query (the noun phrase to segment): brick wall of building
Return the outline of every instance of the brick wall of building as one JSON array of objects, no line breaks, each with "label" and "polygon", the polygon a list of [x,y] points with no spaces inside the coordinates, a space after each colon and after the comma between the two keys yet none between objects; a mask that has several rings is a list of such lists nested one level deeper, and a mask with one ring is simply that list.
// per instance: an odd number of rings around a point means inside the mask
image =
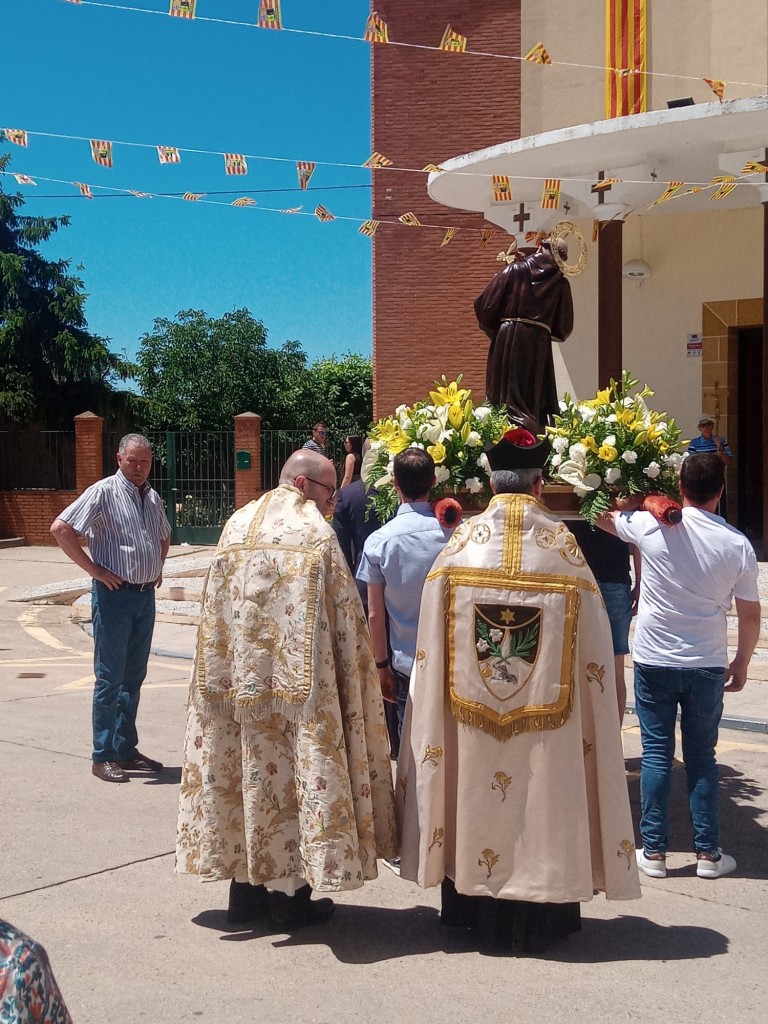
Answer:
[{"label": "brick wall of building", "polygon": [[[399,403],[423,397],[436,376],[463,373],[477,400],[483,398],[487,341],[476,325],[472,303],[499,267],[494,256],[509,243],[501,230],[485,248],[479,244],[480,229],[487,225],[480,215],[451,210],[429,200],[426,190],[427,174],[382,170],[373,172],[373,218],[389,221],[410,210],[423,222],[441,226],[436,228],[380,227],[373,240],[373,323],[374,415],[388,415]],[[520,136],[520,62],[383,45],[372,45],[372,149],[390,158],[396,167],[420,167]],[[374,7],[388,25],[390,38],[430,46],[438,46],[446,24],[469,38],[469,49],[520,56],[520,0],[487,0],[473,5],[457,0],[376,0]],[[439,247],[446,227],[460,228],[450,244]]]},{"label": "brick wall of building", "polygon": [[0,537],[22,537],[27,545],[56,545],[49,531],[52,522],[78,495],[77,491],[20,491],[0,492]]}]

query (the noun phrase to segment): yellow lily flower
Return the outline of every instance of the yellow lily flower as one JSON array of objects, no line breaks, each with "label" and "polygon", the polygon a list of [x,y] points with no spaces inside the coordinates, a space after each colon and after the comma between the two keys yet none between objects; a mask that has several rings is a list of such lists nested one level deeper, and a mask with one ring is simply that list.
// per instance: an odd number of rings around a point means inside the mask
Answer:
[{"label": "yellow lily flower", "polygon": [[455,429],[459,429],[463,423],[464,417],[462,406],[457,402],[453,402],[448,408],[448,419],[450,423]]},{"label": "yellow lily flower", "polygon": [[588,435],[582,439],[581,442],[587,450],[592,452],[596,454],[598,453],[598,446],[593,436],[592,435]]},{"label": "yellow lily flower", "polygon": [[597,453],[599,459],[609,462],[615,461],[618,457],[618,451],[616,447],[602,443]]},{"label": "yellow lily flower", "polygon": [[455,402],[461,403],[465,401],[471,393],[470,389],[460,388],[457,381],[453,381],[446,385],[439,385],[436,390],[429,392],[433,405],[438,406],[453,404]]},{"label": "yellow lily flower", "polygon": [[428,446],[426,450],[432,457],[436,465],[442,464],[445,460],[447,454],[445,446],[441,443],[438,443]]}]

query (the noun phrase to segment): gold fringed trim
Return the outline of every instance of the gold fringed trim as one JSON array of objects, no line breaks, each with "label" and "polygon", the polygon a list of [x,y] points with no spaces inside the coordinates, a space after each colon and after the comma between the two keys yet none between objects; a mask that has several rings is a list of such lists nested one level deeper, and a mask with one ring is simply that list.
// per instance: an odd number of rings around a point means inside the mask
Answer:
[{"label": "gold fringed trim", "polygon": [[316,721],[317,708],[315,703],[294,704],[271,695],[268,700],[243,702],[237,701],[232,697],[222,695],[221,699],[214,703],[199,691],[198,687],[192,686],[192,702],[205,724],[223,721],[234,721],[241,725],[246,724],[265,724],[275,713],[292,724],[312,724]]},{"label": "gold fringed trim", "polygon": [[520,734],[555,730],[565,724],[569,717],[572,709],[572,695],[564,710],[521,716],[505,723],[490,718],[477,709],[470,708],[452,696],[450,701],[451,711],[456,721],[479,730],[501,742]]}]

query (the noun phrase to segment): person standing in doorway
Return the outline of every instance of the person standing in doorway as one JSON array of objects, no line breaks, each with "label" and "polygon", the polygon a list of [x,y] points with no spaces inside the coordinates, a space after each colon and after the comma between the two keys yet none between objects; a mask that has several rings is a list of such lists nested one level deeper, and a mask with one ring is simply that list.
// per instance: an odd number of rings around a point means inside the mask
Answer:
[{"label": "person standing in doorway", "polygon": [[[136,723],[141,687],[146,675],[155,618],[155,589],[161,585],[163,568],[170,544],[170,527],[159,494],[147,483],[152,464],[151,444],[144,435],[132,433],[121,438],[117,455],[118,472],[92,485],[54,520],[50,532],[67,556],[93,578],[92,599],[95,686],[93,704],[93,773],[99,780],[117,783],[129,782],[128,772],[159,772],[164,765],[138,752]],[[86,537],[89,553],[82,549],[79,537]]]},{"label": "person standing in doorway", "polygon": [[[728,465],[732,462],[733,454],[726,438],[715,434],[716,423],[712,417],[703,413],[698,423],[700,435],[691,441],[687,450],[689,454],[696,454],[704,452],[709,452],[717,454],[727,470]],[[716,511],[722,518],[727,519],[726,487],[724,484],[723,493]]]}]

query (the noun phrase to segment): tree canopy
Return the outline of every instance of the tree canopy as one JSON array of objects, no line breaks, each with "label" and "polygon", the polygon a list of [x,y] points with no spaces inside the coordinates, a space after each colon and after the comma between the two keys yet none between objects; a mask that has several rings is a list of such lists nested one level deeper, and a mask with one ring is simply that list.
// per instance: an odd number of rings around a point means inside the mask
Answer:
[{"label": "tree canopy", "polygon": [[[71,426],[72,416],[87,410],[104,413],[128,400],[127,393],[114,390],[113,381],[130,377],[133,365],[124,357],[110,352],[107,341],[88,331],[84,309],[86,297],[83,279],[70,272],[70,260],[47,260],[38,250],[56,231],[70,223],[67,217],[30,217],[19,213],[25,202],[22,194],[8,194],[0,185],[0,415],[12,420]],[[11,159],[8,154],[0,154],[0,171],[5,171]]]}]

